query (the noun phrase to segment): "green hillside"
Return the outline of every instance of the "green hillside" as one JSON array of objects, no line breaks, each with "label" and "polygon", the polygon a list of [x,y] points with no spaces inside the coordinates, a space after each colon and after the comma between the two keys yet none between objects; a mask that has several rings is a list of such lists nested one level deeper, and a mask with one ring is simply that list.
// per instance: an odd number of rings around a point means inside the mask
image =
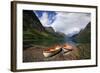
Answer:
[{"label": "green hillside", "polygon": [[90,43],[91,41],[91,23],[88,23],[85,29],[80,31],[80,32],[76,37],[77,42],[80,43]]},{"label": "green hillside", "polygon": [[79,48],[80,58],[81,59],[90,59],[91,57],[91,23],[89,22],[84,30],[81,30],[79,34],[76,36],[76,40],[78,44],[77,47]]}]

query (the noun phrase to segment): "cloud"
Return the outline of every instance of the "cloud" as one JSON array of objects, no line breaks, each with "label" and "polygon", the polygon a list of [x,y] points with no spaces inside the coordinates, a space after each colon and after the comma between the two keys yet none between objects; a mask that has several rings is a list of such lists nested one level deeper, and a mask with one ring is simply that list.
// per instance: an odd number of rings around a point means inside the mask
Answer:
[{"label": "cloud", "polygon": [[54,31],[57,31],[62,32],[66,34],[72,34],[77,33],[82,29],[84,29],[91,19],[90,14],[88,13],[79,13],[65,12],[57,12],[55,21],[50,25],[56,30]]},{"label": "cloud", "polygon": [[85,13],[71,12],[61,12],[47,11],[37,11],[35,12],[38,17],[40,20],[40,21],[44,27],[53,27],[55,31],[60,32],[62,32],[66,34],[66,35],[70,34],[71,35],[78,33],[82,28],[83,30],[90,21],[91,19],[91,14],[89,13]]},{"label": "cloud", "polygon": [[40,21],[44,27],[50,27],[51,25],[49,24],[52,24],[56,18],[55,17],[56,13],[53,11],[35,11],[35,13],[40,20]]},{"label": "cloud", "polygon": [[45,11],[40,18],[40,20],[43,26],[47,27],[49,23],[48,15]]}]

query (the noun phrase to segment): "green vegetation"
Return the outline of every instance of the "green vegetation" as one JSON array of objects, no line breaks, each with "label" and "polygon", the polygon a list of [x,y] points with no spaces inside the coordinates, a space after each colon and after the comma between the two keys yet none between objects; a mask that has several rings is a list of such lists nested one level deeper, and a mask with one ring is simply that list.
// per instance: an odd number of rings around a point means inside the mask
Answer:
[{"label": "green vegetation", "polygon": [[88,23],[85,29],[80,31],[80,32],[76,38],[77,42],[80,43],[90,43],[91,41],[91,23]]},{"label": "green vegetation", "polygon": [[23,36],[24,42],[26,42],[33,45],[39,45],[50,46],[54,44],[59,44],[64,41],[64,37],[58,36],[58,37],[53,35],[50,33],[44,32],[40,32],[37,30],[31,29],[30,31],[24,32]]},{"label": "green vegetation", "polygon": [[63,36],[59,34],[57,34],[53,31],[51,31],[51,28],[53,30],[53,28],[52,27],[45,29],[47,28],[43,27],[39,20],[33,11],[25,10],[23,10],[23,46],[24,44],[23,48],[25,48],[36,45],[42,46],[40,45],[45,46],[51,46],[56,44],[60,44],[60,43],[64,42],[64,36]]},{"label": "green vegetation", "polygon": [[91,57],[91,48],[89,43],[85,43],[87,44],[80,44],[77,46],[79,49],[80,59],[90,59]]},{"label": "green vegetation", "polygon": [[77,43],[78,43],[77,47],[79,48],[80,59],[90,59],[91,57],[91,28],[90,30],[91,26],[91,23],[87,24],[86,28],[84,30],[80,31],[81,32],[77,35],[79,36],[76,36]]}]

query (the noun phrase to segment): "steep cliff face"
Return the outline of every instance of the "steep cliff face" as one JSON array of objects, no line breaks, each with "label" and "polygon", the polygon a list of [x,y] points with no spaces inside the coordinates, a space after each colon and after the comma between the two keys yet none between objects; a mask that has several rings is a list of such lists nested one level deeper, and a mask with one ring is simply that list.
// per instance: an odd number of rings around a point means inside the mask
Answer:
[{"label": "steep cliff face", "polygon": [[35,40],[36,36],[38,38],[37,36],[41,33],[39,32],[44,32],[45,30],[45,29],[40,22],[35,14],[32,10],[23,10],[23,48],[31,47],[32,46],[32,42],[35,42],[34,38]]},{"label": "steep cliff face", "polygon": [[91,41],[91,23],[89,22],[84,30],[81,30],[80,32],[76,37],[77,42],[84,43],[90,43]]},{"label": "steep cliff face", "polygon": [[35,29],[39,31],[45,31],[45,29],[42,25],[39,20],[35,14],[32,10],[23,10],[23,27],[24,31],[26,31],[31,29]]},{"label": "steep cliff face", "polygon": [[77,47],[79,48],[80,59],[90,59],[91,57],[91,23],[89,22],[84,30],[81,30],[79,34],[76,36],[76,40],[78,43]]},{"label": "steep cliff face", "polygon": [[45,27],[45,29],[49,32],[54,33],[56,31],[51,27]]},{"label": "steep cliff face", "polygon": [[59,34],[55,34],[55,30],[54,32],[53,28],[49,27],[47,28],[42,26],[42,25],[39,20],[35,14],[32,10],[23,10],[23,47],[24,49],[35,45],[41,46],[40,45],[44,46],[48,46],[62,42],[64,39],[64,37],[60,35],[59,37]]}]

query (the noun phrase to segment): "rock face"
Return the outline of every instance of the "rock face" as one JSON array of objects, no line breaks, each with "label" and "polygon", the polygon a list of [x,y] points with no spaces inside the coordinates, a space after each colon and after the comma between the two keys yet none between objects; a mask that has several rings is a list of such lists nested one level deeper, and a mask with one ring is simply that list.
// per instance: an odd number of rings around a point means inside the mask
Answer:
[{"label": "rock face", "polygon": [[40,22],[35,14],[32,10],[23,10],[23,48],[27,48],[33,46],[29,43],[33,42],[31,40],[32,37],[36,37],[35,36],[31,36],[35,33],[36,33],[36,31],[40,32],[45,31],[45,29]]},{"label": "rock face", "polygon": [[81,30],[79,34],[76,35],[78,36],[75,36],[77,41],[77,42],[84,43],[90,43],[91,41],[91,23],[89,22],[84,30]]},{"label": "rock face", "polygon": [[40,31],[45,31],[45,29],[42,25],[37,17],[33,11],[29,10],[23,10],[23,27],[24,31],[26,31],[32,29],[32,28],[37,30]]},{"label": "rock face", "polygon": [[45,27],[45,29],[49,32],[54,33],[56,31],[51,27]]},{"label": "rock face", "polygon": [[89,22],[84,30],[81,30],[79,34],[76,36],[76,40],[78,43],[77,47],[79,48],[80,59],[90,59],[91,57],[91,23]]}]

